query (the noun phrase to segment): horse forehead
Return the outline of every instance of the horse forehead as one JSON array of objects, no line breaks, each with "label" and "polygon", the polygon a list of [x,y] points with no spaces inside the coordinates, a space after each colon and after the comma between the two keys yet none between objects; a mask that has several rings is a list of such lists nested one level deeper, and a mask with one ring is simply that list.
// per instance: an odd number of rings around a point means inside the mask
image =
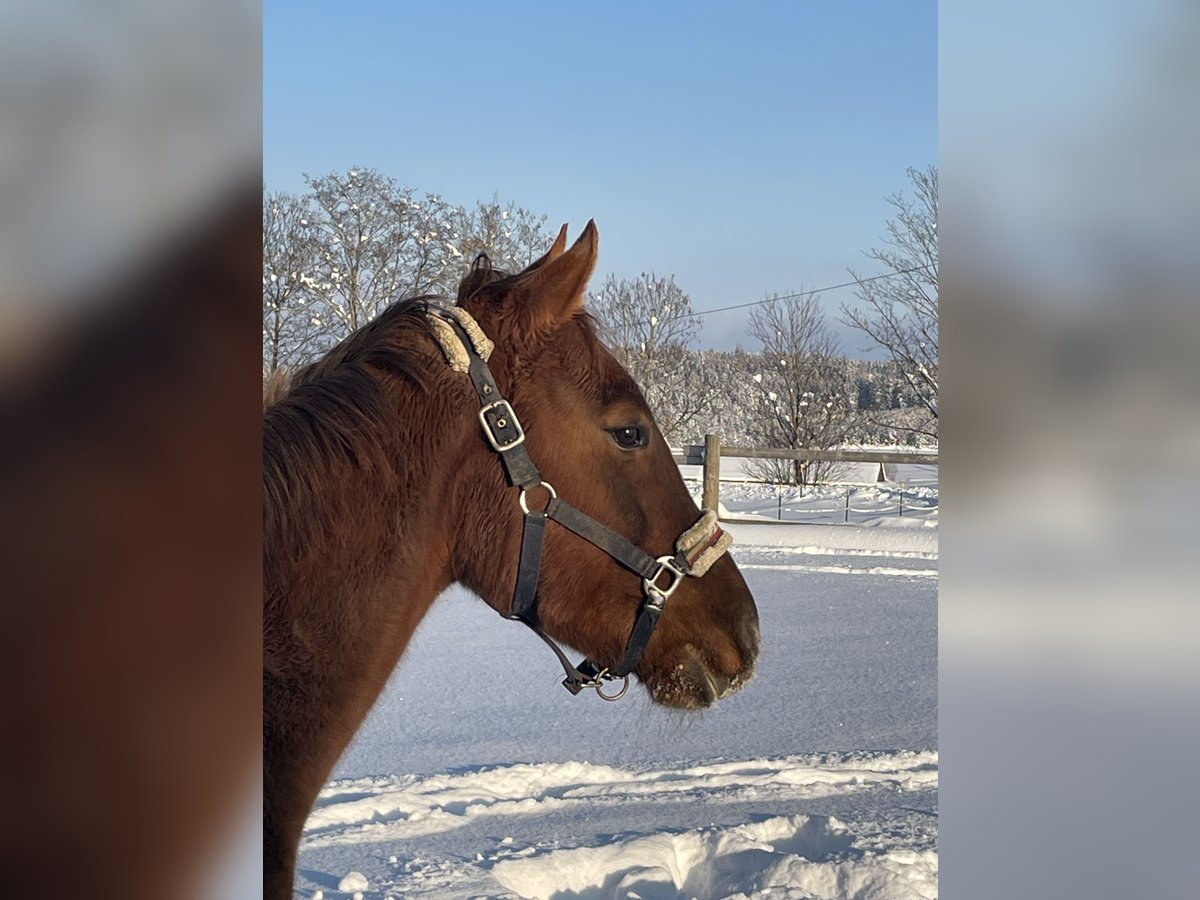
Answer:
[{"label": "horse forehead", "polygon": [[601,398],[606,404],[625,400],[641,407],[645,405],[641,389],[633,377],[627,372],[610,352],[602,347],[599,355],[601,360],[598,382]]},{"label": "horse forehead", "polygon": [[638,406],[643,405],[642,394],[636,382],[620,365],[610,353],[601,347],[597,353],[578,354],[571,361],[575,376],[572,380],[589,398],[604,406],[623,402]]},{"label": "horse forehead", "polygon": [[561,385],[570,385],[600,401],[625,398],[636,400],[640,397],[639,389],[633,380],[591,330],[582,324],[573,322],[560,330],[548,347],[549,351],[533,368],[542,368],[544,375]]}]

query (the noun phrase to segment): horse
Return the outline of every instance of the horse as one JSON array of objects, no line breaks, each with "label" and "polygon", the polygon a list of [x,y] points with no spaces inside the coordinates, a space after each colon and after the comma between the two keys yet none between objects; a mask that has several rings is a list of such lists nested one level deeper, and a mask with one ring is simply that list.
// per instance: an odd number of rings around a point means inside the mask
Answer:
[{"label": "horse", "polygon": [[[271,900],[291,896],[296,853],[304,823],[319,790],[380,692],[433,600],[454,582],[465,586],[504,615],[523,619],[556,649],[573,693],[633,673],[659,705],[701,709],[743,686],[752,677],[760,640],[755,603],[710,512],[702,519],[637,384],[602,345],[583,298],[598,256],[598,231],[591,220],[569,250],[565,224],[548,252],[519,273],[508,275],[478,256],[459,287],[455,304],[438,312],[434,297],[397,301],[310,366],[298,371],[264,400],[264,889]],[[589,654],[577,668],[565,661],[556,640]]]}]

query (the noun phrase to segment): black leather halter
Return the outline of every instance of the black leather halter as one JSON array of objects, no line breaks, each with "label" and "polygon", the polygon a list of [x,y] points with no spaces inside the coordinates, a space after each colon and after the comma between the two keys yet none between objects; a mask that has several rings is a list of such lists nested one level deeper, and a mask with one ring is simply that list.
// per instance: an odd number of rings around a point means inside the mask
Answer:
[{"label": "black leather halter", "polygon": [[[509,484],[520,489],[519,504],[525,516],[517,580],[509,618],[525,623],[553,650],[566,674],[562,684],[575,695],[591,687],[605,700],[618,700],[627,692],[629,676],[638,664],[669,600],[685,576],[693,574],[693,563],[682,549],[656,558],[557,496],[553,486],[542,480],[524,445],[526,435],[511,404],[503,398],[487,365],[458,321],[431,306],[428,314],[437,316],[451,326],[469,357],[468,374],[482,404],[478,414],[486,440],[500,458]],[[547,520],[553,520],[600,549],[642,579],[644,597],[621,659],[615,666],[603,666],[587,658],[573,666],[561,648],[540,627],[538,615],[538,585]],[[528,495],[540,487],[547,493],[547,504],[541,509],[530,509]],[[620,691],[606,695],[602,689],[606,682],[624,680]]]}]

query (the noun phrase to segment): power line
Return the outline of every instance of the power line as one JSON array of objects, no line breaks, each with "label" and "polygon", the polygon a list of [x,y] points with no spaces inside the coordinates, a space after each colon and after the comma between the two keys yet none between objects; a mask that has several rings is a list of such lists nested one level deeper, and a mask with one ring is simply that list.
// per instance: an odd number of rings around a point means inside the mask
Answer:
[{"label": "power line", "polygon": [[[838,290],[861,284],[912,273],[931,268],[927,263],[910,268],[886,273],[878,275],[825,286],[803,291],[695,312],[667,317],[659,321],[667,322],[691,317],[700,318],[710,314],[748,308],[782,300],[793,299],[814,294]],[[647,320],[631,324],[643,326],[653,324]]]},{"label": "power line", "polygon": [[700,317],[710,314],[752,307],[781,300],[793,299],[809,295],[837,290],[857,285],[915,272],[931,267],[927,264],[922,264],[911,268],[882,274],[798,292],[790,294],[778,296],[696,312],[691,314],[696,317]]}]

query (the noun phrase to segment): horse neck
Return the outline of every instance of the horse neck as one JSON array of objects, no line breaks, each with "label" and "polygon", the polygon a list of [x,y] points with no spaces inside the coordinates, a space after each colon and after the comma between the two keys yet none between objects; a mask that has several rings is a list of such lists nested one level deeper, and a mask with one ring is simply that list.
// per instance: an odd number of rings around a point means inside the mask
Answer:
[{"label": "horse neck", "polygon": [[[308,781],[320,783],[394,669],[415,628],[437,595],[450,584],[456,486],[470,439],[478,439],[467,382],[429,354],[427,335],[410,338],[424,342],[416,365],[423,381],[379,373],[383,408],[343,426],[328,439],[314,443],[306,437],[314,418],[303,406],[306,397],[329,396],[338,386],[337,378],[302,386],[267,412],[264,422],[264,466],[268,470],[264,543],[264,626],[265,714],[289,743],[313,744],[307,750],[320,760]],[[303,460],[289,460],[288,454],[308,441]]]},{"label": "horse neck", "polygon": [[[305,818],[320,788],[396,666],[412,634],[434,599],[450,583],[456,487],[464,472],[463,459],[479,437],[466,378],[451,372],[425,348],[422,380],[383,374],[383,416],[368,416],[342,430],[339,440],[320,445],[326,452],[304,454],[312,470],[287,470],[288,432],[313,423],[302,408],[303,390],[280,402],[264,419],[264,467],[268,474],[264,536],[264,861],[273,896],[290,897],[295,851]],[[308,395],[327,393],[337,385],[335,381],[309,389]]]}]

